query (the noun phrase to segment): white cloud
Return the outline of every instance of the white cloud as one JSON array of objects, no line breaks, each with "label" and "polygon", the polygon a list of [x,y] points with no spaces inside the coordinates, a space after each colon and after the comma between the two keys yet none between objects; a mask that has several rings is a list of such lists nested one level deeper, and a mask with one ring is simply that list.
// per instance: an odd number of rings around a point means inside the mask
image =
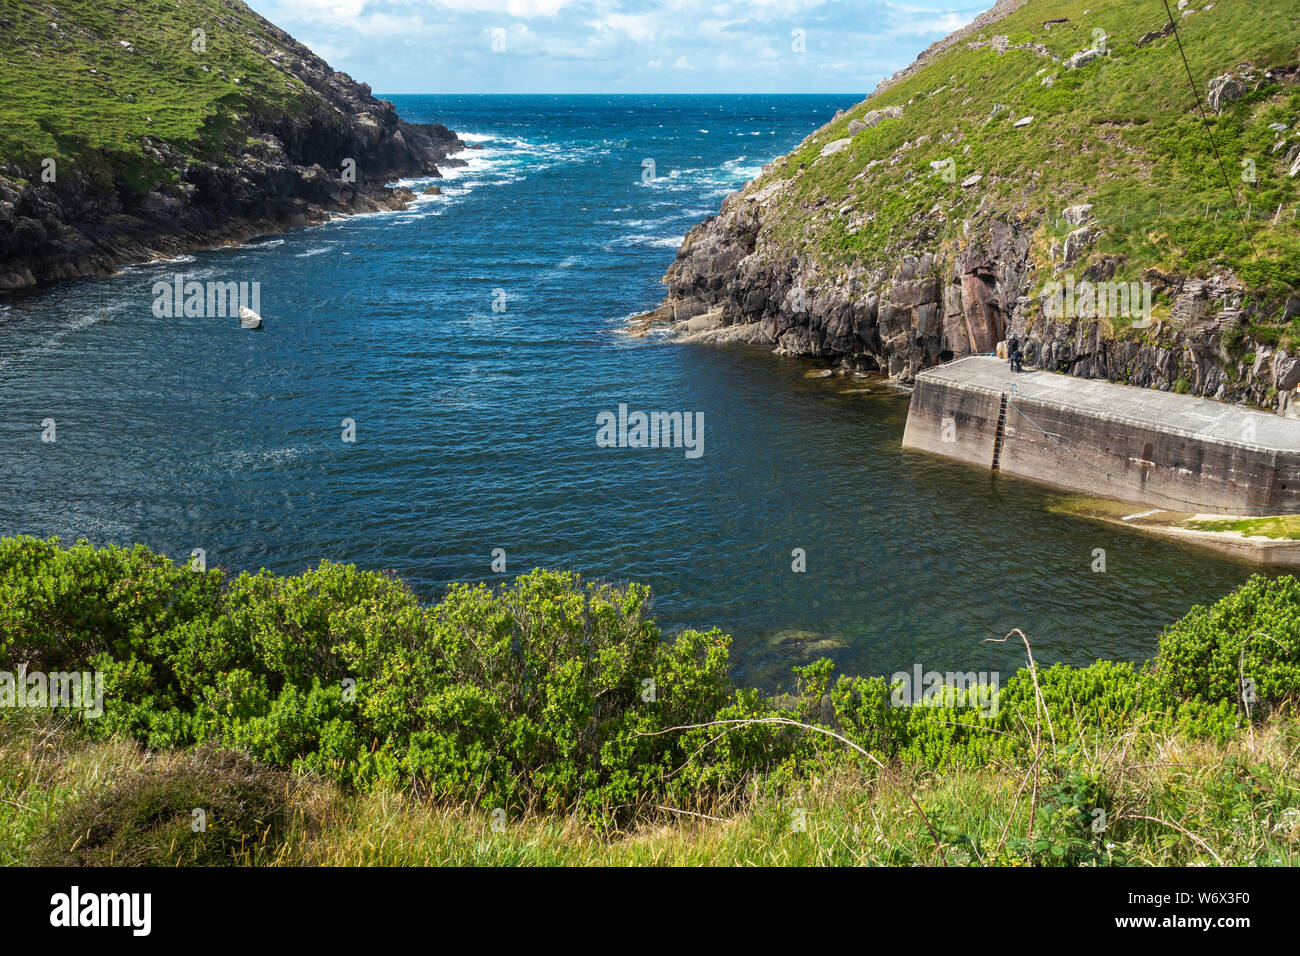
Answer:
[{"label": "white cloud", "polygon": [[363,18],[365,36],[386,38],[405,37],[426,33],[428,29],[424,21],[417,17],[409,15],[401,17],[386,13],[375,13]]},{"label": "white cloud", "polygon": [[588,5],[588,0],[430,0],[416,5],[428,8],[430,13],[436,16],[439,8],[453,12],[470,14],[481,13],[502,14],[522,19],[542,17],[553,17],[566,9]]},{"label": "white cloud", "polygon": [[654,14],[640,14],[634,15],[613,13],[596,20],[587,21],[586,25],[602,33],[621,33],[634,43],[653,43],[659,31],[659,17]]},{"label": "white cloud", "polygon": [[[591,92],[607,89],[662,92],[664,78],[674,74],[682,87],[700,91],[764,91],[867,90],[878,80],[907,65],[931,39],[966,25],[989,0],[580,0],[248,0],[258,11],[321,53],[335,66],[385,92],[452,91]],[[490,30],[506,30],[505,51],[491,51]],[[793,30],[804,30],[806,52],[791,52],[791,35]]]},{"label": "white cloud", "polygon": [[891,36],[917,36],[938,33],[947,35],[967,25],[973,20],[974,16],[961,13],[949,12],[936,16],[914,17],[892,27],[889,32]]},{"label": "white cloud", "polygon": [[316,20],[340,24],[355,22],[364,8],[366,0],[278,0],[270,4],[259,4],[261,14],[282,27],[294,20]]}]

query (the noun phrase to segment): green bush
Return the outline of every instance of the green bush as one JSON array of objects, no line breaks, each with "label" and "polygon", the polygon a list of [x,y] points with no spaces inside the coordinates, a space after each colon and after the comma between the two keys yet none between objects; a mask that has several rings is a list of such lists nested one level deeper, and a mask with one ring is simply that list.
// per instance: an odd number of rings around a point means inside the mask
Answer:
[{"label": "green bush", "polygon": [[1160,687],[1178,699],[1246,707],[1247,699],[1252,713],[1267,712],[1283,703],[1300,701],[1300,581],[1289,575],[1272,580],[1256,574],[1243,586],[1208,608],[1199,606],[1162,633],[1156,670]]},{"label": "green bush", "polygon": [[0,659],[27,663],[49,671],[81,667],[100,654],[125,662],[140,652],[152,657],[166,655],[169,650],[161,642],[178,627],[212,608],[221,586],[221,572],[196,573],[140,546],[128,550],[115,547],[96,549],[83,542],[62,550],[56,538],[45,541],[30,537],[0,539]]},{"label": "green bush", "polygon": [[319,773],[346,785],[413,784],[419,792],[495,807],[583,810],[594,820],[620,819],[648,801],[736,791],[756,770],[781,762],[790,748],[788,732],[761,726],[712,748],[706,730],[663,733],[667,728],[709,721],[726,707],[749,716],[762,706],[755,697],[736,698],[727,675],[729,639],[717,631],[687,631],[666,642],[649,616],[648,589],[585,584],[572,574],[534,570],[503,590],[454,585],[441,603],[426,609],[401,581],[330,562],[298,575],[196,573],[138,547],[131,551],[20,538],[0,541],[0,592],[7,608],[0,622],[0,658],[38,669],[97,669],[105,674],[105,717],[83,723],[97,737],[124,733],[157,748],[216,740],[276,766]]}]

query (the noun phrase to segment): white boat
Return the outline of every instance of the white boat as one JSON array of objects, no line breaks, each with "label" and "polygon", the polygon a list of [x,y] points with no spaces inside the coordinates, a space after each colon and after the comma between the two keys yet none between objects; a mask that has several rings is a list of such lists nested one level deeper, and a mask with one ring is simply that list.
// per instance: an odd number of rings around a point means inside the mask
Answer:
[{"label": "white boat", "polygon": [[262,318],[259,314],[244,306],[240,306],[239,313],[241,327],[247,329],[256,329],[261,327],[262,322]]}]

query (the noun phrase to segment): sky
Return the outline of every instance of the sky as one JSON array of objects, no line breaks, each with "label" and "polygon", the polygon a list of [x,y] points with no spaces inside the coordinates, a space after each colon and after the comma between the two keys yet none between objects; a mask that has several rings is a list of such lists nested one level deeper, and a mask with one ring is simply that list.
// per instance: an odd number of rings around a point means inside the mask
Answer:
[{"label": "sky", "polygon": [[335,68],[371,85],[377,93],[869,93],[880,80],[907,66],[924,47],[963,26],[993,4],[993,0],[713,0],[249,0],[249,6],[313,49]]}]

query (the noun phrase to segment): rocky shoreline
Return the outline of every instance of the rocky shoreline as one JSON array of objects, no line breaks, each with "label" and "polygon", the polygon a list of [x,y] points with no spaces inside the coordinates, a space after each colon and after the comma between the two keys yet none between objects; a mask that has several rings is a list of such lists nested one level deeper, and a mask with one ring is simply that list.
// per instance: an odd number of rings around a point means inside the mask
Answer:
[{"label": "rocky shoreline", "polygon": [[255,236],[322,222],[335,212],[356,213],[405,208],[415,197],[409,189],[387,185],[400,177],[441,177],[440,167],[466,165],[452,155],[468,148],[453,132],[441,124],[416,124],[401,120],[390,102],[374,98],[369,86],[337,71],[283,31],[259,18],[260,35],[250,32],[244,41],[304,87],[300,108],[290,111],[269,110],[244,117],[243,144],[210,161],[188,157],[161,139],[147,141],[142,148],[151,162],[166,172],[149,189],[130,188],[123,170],[61,172],[54,182],[43,182],[42,170],[9,163],[0,166],[0,292],[15,292],[60,279],[113,273],[122,264],[174,257],[193,250],[242,242]]},{"label": "rocky shoreline", "polygon": [[[881,84],[871,98],[837,117],[724,201],[720,211],[689,231],[664,279],[668,292],[659,307],[630,321],[632,335],[663,327],[684,341],[759,345],[786,356],[815,360],[845,372],[880,372],[897,383],[909,384],[919,371],[969,355],[994,353],[1013,333],[1023,345],[1025,366],[1270,408],[1300,416],[1300,349],[1279,335],[1257,334],[1262,326],[1275,332],[1300,315],[1300,293],[1265,303],[1231,269],[1217,266],[1198,276],[1106,253],[1102,240],[1116,235],[1117,222],[1100,222],[1091,201],[1075,197],[996,197],[989,173],[954,176],[950,193],[904,222],[878,226],[882,208],[897,197],[883,192],[865,196],[855,183],[914,162],[907,151],[925,147],[932,135],[915,133],[926,121],[926,102],[954,83],[972,102],[976,90],[936,65],[935,89],[898,104],[897,87],[955,49],[990,50],[1000,57],[1017,48],[1006,36],[972,39],[1023,7],[1023,0],[1004,0],[969,26],[928,49],[913,65]],[[1158,303],[1150,325],[1047,309],[1042,289],[1053,282],[1118,284],[1117,275],[1132,279],[1137,265],[1139,281]],[[1300,69],[1243,66],[1211,80],[1202,94],[1216,112],[1263,88],[1284,89],[1300,85]],[[1034,48],[1043,86],[1110,54],[1090,47],[1063,58]],[[1300,172],[1300,147],[1285,124],[1276,124],[1275,153],[1293,181]],[[827,253],[826,236],[849,237],[874,233],[881,237],[869,255]],[[1013,117],[1006,106],[995,103],[983,123],[1030,129],[1034,116]],[[909,138],[892,152],[872,152],[883,122]],[[1171,32],[1168,28],[1135,38],[1131,62]],[[980,135],[969,128],[941,134],[956,157],[964,137]],[[1041,24],[1045,36],[1072,26],[1062,18]],[[909,172],[905,187],[923,191],[923,177]]]},{"label": "rocky shoreline", "polygon": [[[888,263],[860,263],[835,272],[763,242],[766,189],[751,186],[726,198],[720,214],[692,228],[664,278],[668,293],[660,307],[630,320],[633,335],[663,326],[682,341],[763,346],[780,355],[822,361],[843,372],[879,372],[898,383],[909,385],[919,371],[972,354],[990,354],[1013,332],[1023,344],[1025,366],[1268,407],[1300,414],[1295,391],[1300,382],[1300,357],[1237,334],[1259,316],[1243,305],[1243,290],[1228,277],[1201,279],[1149,269],[1142,279],[1170,301],[1169,316],[1142,337],[1117,337],[1104,319],[1045,319],[1032,290],[1042,281],[1029,251],[1039,221],[1009,222],[996,219],[967,223],[968,244],[956,250],[916,250]],[[1114,274],[1113,261],[1082,269],[1080,281],[1104,282]],[[1300,297],[1287,305],[1286,319],[1300,314]]]}]

